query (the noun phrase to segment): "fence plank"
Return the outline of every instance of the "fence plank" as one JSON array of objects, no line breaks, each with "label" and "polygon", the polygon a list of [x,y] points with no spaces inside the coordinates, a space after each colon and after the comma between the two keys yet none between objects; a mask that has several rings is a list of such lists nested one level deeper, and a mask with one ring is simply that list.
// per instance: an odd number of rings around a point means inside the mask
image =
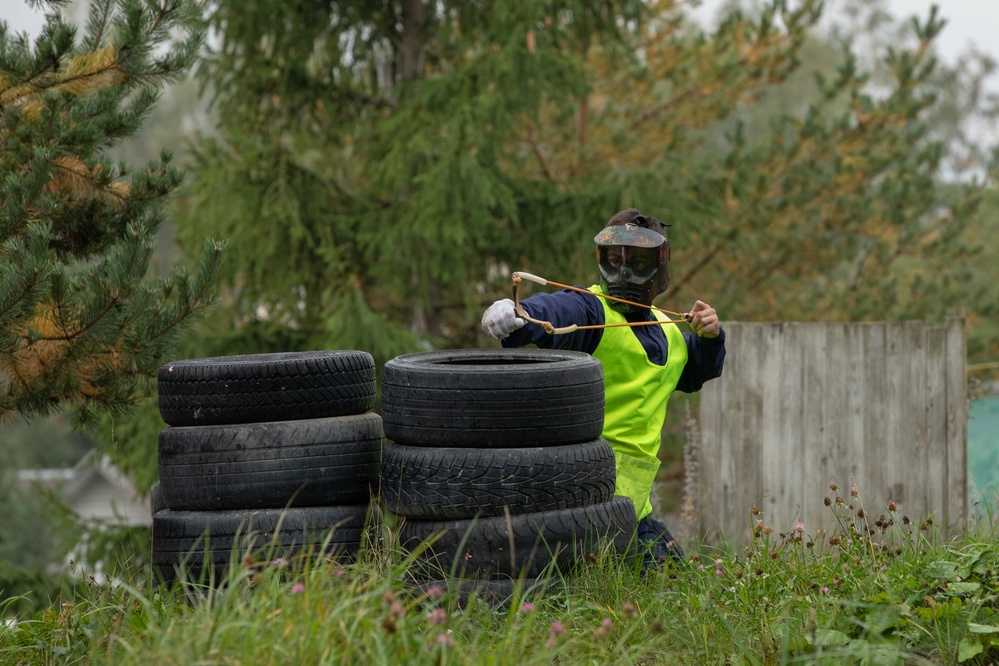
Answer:
[{"label": "fence plank", "polygon": [[727,533],[737,538],[749,532],[751,504],[755,502],[762,491],[762,458],[756,450],[757,443],[762,441],[763,415],[763,366],[766,342],[763,325],[756,324],[744,327],[743,357],[740,364],[745,370],[743,386],[745,395],[742,405],[741,432],[732,455],[734,466],[733,504],[742,509],[728,518]]},{"label": "fence plank", "polygon": [[[764,511],[765,519],[774,514],[778,500],[775,494],[776,468],[784,462],[778,449],[781,440],[784,423],[781,406],[786,369],[784,362],[786,341],[793,333],[793,326],[784,323],[764,326],[764,345],[762,351],[763,367],[761,375],[763,398],[763,418],[761,438],[754,447],[757,455],[761,460],[759,487],[755,489],[749,501]],[[750,531],[756,521],[751,520]]]},{"label": "fence plank", "polygon": [[[932,326],[927,329],[926,350],[927,363],[925,369],[927,416],[927,444],[922,477],[928,479],[946,477],[946,462],[948,458],[947,405],[947,334],[945,326]],[[945,484],[927,483],[926,508],[929,512],[937,511],[944,516],[947,512],[947,494]]]},{"label": "fence plank", "polygon": [[811,495],[807,500],[810,514],[805,526],[811,531],[826,521],[830,510],[822,504],[822,498],[829,492],[828,485],[832,480],[841,485],[846,484],[853,474],[853,459],[855,452],[851,444],[852,416],[849,401],[852,373],[856,363],[855,350],[851,348],[851,341],[847,334],[851,327],[844,324],[830,324],[825,326],[826,346],[826,369],[822,381],[822,391],[825,419],[820,439],[821,443],[820,459],[823,467],[808,478]]},{"label": "fence plank", "polygon": [[948,493],[944,514],[945,524],[949,530],[960,529],[964,525],[967,515],[967,411],[966,366],[967,352],[963,321],[955,318],[946,321],[947,341],[947,463],[946,486]]},{"label": "fence plank", "polygon": [[[864,413],[865,433],[864,431],[866,473],[858,477],[858,490],[862,493],[862,498],[881,496],[887,484],[893,462],[889,459],[892,452],[888,450],[887,443],[891,435],[886,412],[890,411],[893,397],[889,392],[891,388],[887,380],[887,357],[886,325],[882,323],[871,323],[864,326],[864,344],[867,370],[865,394],[867,402]],[[893,417],[892,421],[897,422],[897,417]]]},{"label": "fence plank", "polygon": [[801,521],[810,529],[820,521],[820,498],[811,496],[813,492],[829,474],[829,455],[825,448],[825,430],[831,415],[826,412],[827,407],[825,386],[829,363],[827,336],[828,327],[811,327],[797,325],[798,333],[801,340],[803,375],[801,420],[797,427],[800,434],[802,464],[798,471],[802,481],[802,492],[796,499],[794,521]]}]

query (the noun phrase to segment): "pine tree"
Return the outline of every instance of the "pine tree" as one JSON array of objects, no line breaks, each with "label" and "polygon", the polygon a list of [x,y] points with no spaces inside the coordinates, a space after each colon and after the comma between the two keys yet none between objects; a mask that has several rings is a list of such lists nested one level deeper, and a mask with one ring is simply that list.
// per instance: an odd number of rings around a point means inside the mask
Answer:
[{"label": "pine tree", "polygon": [[192,272],[178,265],[168,277],[149,274],[155,235],[165,220],[165,204],[182,180],[182,173],[172,165],[170,153],[139,168],[111,161],[106,152],[123,139],[137,133],[164,85],[190,69],[202,46],[204,33],[197,4],[191,0],[98,0],[92,3],[84,35],[60,18],[55,2],[38,37],[32,42],[0,23],[0,340],[0,417],[39,416],[69,407],[81,423],[89,423],[97,413],[118,413],[150,393],[156,370],[186,324],[213,302],[213,285],[221,264],[222,243],[207,240],[199,263]]}]

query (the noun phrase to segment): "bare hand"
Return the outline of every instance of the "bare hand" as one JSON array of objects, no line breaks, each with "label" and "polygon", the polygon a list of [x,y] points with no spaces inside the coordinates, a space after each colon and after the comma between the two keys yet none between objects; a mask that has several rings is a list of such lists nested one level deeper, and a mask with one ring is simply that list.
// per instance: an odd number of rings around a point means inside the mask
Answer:
[{"label": "bare hand", "polygon": [[720,332],[720,321],[714,308],[704,302],[697,300],[689,313],[685,314],[685,318],[694,331],[699,337],[714,338],[718,336]]}]

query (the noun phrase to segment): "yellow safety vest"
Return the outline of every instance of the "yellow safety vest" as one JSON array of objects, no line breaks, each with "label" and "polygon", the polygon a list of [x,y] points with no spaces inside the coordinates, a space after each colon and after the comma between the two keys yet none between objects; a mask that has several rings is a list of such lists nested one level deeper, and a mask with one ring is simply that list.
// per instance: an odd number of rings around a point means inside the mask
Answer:
[{"label": "yellow safety vest", "polygon": [[[605,417],[602,435],[614,448],[617,466],[615,494],[632,498],[639,521],[652,513],[650,494],[660,463],[658,455],[668,399],[676,387],[687,360],[687,347],[681,331],[674,323],[662,323],[668,344],[667,357],[664,367],[652,362],[631,327],[605,328],[593,356],[601,361],[605,386]],[[625,316],[611,309],[608,299],[601,299],[607,324],[626,323]],[[660,321],[667,322],[666,316],[658,311],[652,312]],[[590,286],[591,292],[604,293],[600,286]]]}]

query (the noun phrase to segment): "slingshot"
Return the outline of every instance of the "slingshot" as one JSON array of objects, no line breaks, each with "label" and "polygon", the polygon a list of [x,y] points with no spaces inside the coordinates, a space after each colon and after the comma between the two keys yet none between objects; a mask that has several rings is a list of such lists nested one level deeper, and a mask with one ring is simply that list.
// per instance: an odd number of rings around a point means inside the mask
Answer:
[{"label": "slingshot", "polygon": [[650,305],[635,302],[552,281],[523,271],[519,271],[512,274],[513,286],[513,300],[516,313],[526,321],[542,328],[546,333],[555,335],[571,333],[577,330],[598,329],[610,327],[658,325],[666,323],[658,320],[652,321],[630,322],[613,324],[579,325],[574,324],[563,327],[556,327],[550,322],[539,320],[530,316],[523,308],[520,303],[520,287],[522,280],[526,279],[541,285],[550,285],[564,289],[661,312],[665,314],[679,317],[680,319],[667,318],[667,321],[677,325],[687,322],[687,316],[682,313],[666,310]]}]

